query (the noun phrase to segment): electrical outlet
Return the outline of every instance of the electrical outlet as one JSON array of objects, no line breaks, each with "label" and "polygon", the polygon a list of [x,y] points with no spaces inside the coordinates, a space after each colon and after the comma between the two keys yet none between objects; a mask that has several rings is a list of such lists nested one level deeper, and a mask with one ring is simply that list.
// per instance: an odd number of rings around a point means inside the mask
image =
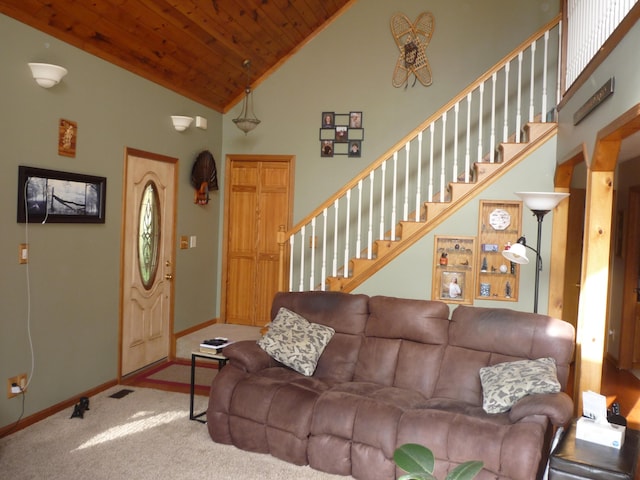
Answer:
[{"label": "electrical outlet", "polygon": [[[7,387],[7,398],[12,398],[18,395],[26,390],[27,382],[27,374],[25,373],[8,379]],[[13,386],[14,384],[18,386],[18,391],[14,391],[17,389]]]}]

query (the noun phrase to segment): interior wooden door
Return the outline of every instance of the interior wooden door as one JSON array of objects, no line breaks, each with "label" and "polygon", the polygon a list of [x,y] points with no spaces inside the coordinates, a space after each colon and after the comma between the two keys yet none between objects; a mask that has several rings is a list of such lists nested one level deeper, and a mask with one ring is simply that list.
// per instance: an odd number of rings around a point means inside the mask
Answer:
[{"label": "interior wooden door", "polygon": [[627,226],[624,244],[623,255],[625,262],[623,293],[622,322],[621,321],[619,368],[632,369],[640,368],[640,186],[630,188],[626,220]]},{"label": "interior wooden door", "polygon": [[173,306],[173,266],[175,255],[175,223],[176,159],[147,153],[127,148],[125,172],[125,191],[122,245],[121,324],[121,375],[125,375],[169,356]]},{"label": "interior wooden door", "polygon": [[277,233],[280,225],[290,226],[292,211],[293,156],[234,156],[227,157],[225,213],[225,252],[224,256],[223,301],[224,309],[222,315],[226,323],[256,326],[262,326],[269,322],[269,315],[272,299],[277,290],[279,251],[277,241]]}]

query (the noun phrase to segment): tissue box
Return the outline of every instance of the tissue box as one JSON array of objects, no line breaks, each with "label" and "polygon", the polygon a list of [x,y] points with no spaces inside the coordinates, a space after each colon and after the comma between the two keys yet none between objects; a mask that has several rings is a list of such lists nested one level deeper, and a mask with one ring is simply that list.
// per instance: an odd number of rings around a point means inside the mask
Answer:
[{"label": "tissue box", "polygon": [[620,449],[624,443],[626,427],[608,423],[599,423],[585,417],[581,417],[576,424],[576,438],[601,445]]}]

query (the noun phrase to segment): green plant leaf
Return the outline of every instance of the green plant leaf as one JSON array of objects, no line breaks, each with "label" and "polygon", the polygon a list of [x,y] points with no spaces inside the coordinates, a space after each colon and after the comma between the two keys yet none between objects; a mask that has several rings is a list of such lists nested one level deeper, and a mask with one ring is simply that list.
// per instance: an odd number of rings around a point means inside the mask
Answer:
[{"label": "green plant leaf", "polygon": [[470,480],[474,478],[480,471],[483,467],[483,462],[479,461],[469,461],[459,465],[447,475],[446,480]]},{"label": "green plant leaf", "polygon": [[[424,473],[432,474],[434,469],[434,454],[427,448],[418,444],[404,444],[397,448],[394,453],[394,460],[397,466],[403,470],[411,474]],[[413,478],[420,479],[423,477],[410,477]]]},{"label": "green plant leaf", "polygon": [[422,473],[411,473],[403,475],[402,476],[397,479],[399,480],[437,480],[433,475],[429,473],[424,472]]}]

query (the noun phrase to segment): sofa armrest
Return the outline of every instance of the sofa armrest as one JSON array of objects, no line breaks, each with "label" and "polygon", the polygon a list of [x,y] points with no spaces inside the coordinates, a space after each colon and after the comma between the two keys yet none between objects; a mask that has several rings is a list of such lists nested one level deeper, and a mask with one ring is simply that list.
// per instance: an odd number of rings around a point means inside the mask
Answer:
[{"label": "sofa armrest", "polygon": [[573,417],[573,401],[567,394],[563,392],[558,393],[542,394],[534,394],[526,396],[517,402],[511,409],[509,413],[509,418],[514,423],[530,415],[543,415],[548,417],[554,426],[559,426],[564,425]]},{"label": "sofa armrest", "polygon": [[254,372],[278,365],[277,362],[258,346],[256,342],[252,340],[242,340],[231,344],[225,348],[223,352],[233,366],[247,372]]}]

